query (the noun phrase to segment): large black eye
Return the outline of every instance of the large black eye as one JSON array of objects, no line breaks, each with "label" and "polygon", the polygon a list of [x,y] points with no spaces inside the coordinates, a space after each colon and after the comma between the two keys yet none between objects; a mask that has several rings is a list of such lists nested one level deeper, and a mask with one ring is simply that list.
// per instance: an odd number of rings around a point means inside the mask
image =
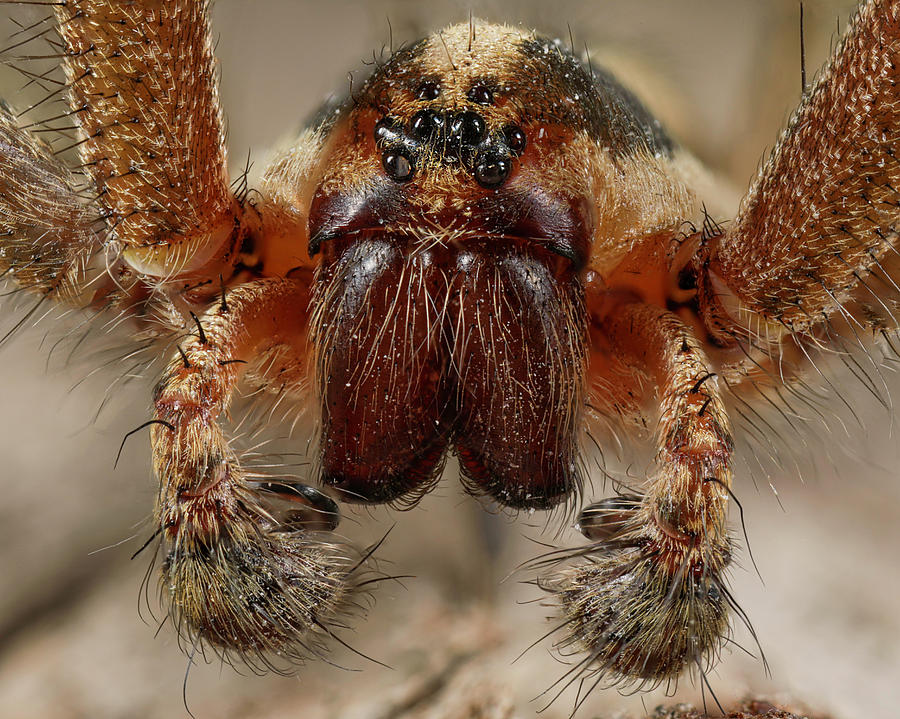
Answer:
[{"label": "large black eye", "polygon": [[377,122],[374,129],[374,138],[376,142],[381,145],[400,139],[400,129],[399,124],[394,118],[386,117]]},{"label": "large black eye", "polygon": [[398,182],[406,182],[412,178],[414,170],[413,164],[411,159],[402,153],[395,151],[386,151],[382,157],[383,168],[390,178]]},{"label": "large black eye", "polygon": [[463,145],[476,145],[483,140],[486,132],[486,125],[482,117],[474,112],[468,111],[455,116],[451,124],[450,131],[451,136]]},{"label": "large black eye", "polygon": [[504,158],[495,157],[487,159],[477,165],[474,172],[476,181],[483,187],[487,189],[492,189],[501,185],[508,177],[511,169],[511,165],[510,161]]},{"label": "large black eye", "polygon": [[414,138],[421,141],[425,141],[437,135],[440,131],[443,125],[443,117],[431,109],[426,109],[414,114],[410,121],[409,130],[410,135]]}]

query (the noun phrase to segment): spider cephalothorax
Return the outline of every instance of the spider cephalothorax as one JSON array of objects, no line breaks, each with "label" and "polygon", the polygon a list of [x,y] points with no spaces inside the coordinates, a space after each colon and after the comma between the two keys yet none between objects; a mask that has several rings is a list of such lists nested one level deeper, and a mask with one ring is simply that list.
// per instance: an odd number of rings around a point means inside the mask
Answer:
[{"label": "spider cephalothorax", "polygon": [[517,28],[476,22],[456,25],[395,53],[274,160],[254,195],[229,189],[205,2],[84,0],[57,5],[71,111],[80,131],[85,185],[4,111],[0,118],[0,264],[23,286],[58,301],[121,311],[147,334],[180,338],[153,396],[152,438],[164,593],[183,634],[253,662],[297,661],[320,650],[336,616],[354,603],[368,560],[337,539],[338,508],[326,493],[305,484],[248,472],[218,422],[243,378],[291,395],[312,394],[321,416],[316,479],[343,502],[413,504],[437,482],[447,454],[457,454],[467,490],[514,509],[547,509],[580,497],[579,442],[592,414],[620,420],[648,411],[656,417],[656,461],[646,486],[586,508],[578,522],[591,544],[542,557],[539,584],[554,596],[564,620],[559,648],[586,652],[572,675],[646,684],[675,680],[687,665],[713,662],[735,603],[723,579],[734,550],[725,522],[735,448],[725,391],[791,381],[811,351],[865,329],[892,330],[895,296],[890,253],[896,253],[899,0],[867,1],[726,233],[708,217],[702,170],[628,90],[557,43]]},{"label": "spider cephalothorax", "polygon": [[[309,210],[310,254],[322,254],[313,302],[323,401],[323,481],[342,490],[349,501],[389,501],[422,493],[433,479],[448,447],[459,454],[468,487],[513,507],[547,508],[570,496],[577,486],[576,449],[582,407],[586,324],[582,275],[590,260],[623,250],[592,246],[607,203],[621,203],[622,181],[599,166],[644,157],[663,166],[671,162],[673,145],[642,105],[605,74],[597,75],[558,45],[507,26],[459,25],[392,55],[328,122],[321,176]],[[678,193],[677,181],[660,175],[660,190]]]}]

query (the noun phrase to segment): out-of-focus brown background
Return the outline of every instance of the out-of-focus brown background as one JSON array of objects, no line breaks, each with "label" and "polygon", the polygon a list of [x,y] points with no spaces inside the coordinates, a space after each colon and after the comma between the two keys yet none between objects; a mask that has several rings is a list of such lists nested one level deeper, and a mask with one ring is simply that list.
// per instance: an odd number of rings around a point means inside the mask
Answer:
[{"label": "out-of-focus brown background", "polygon": [[[98,415],[107,388],[131,370],[125,360],[104,368],[90,358],[67,361],[71,338],[48,358],[56,338],[80,321],[74,317],[22,331],[0,353],[0,716],[50,719],[183,717],[182,688],[186,665],[168,625],[154,637],[156,622],[138,617],[138,592],[147,559],[128,560],[146,536],[154,492],[145,433],[130,440],[115,471],[113,460],[123,434],[147,419],[151,376],[116,385]],[[395,45],[445,24],[476,16],[541,28],[599,49],[596,56],[613,55],[641,81],[640,91],[667,114],[675,134],[738,187],[743,189],[798,98],[800,82],[797,4],[786,0],[747,2],[712,0],[478,2],[218,0],[213,13],[233,168],[241,167],[249,150],[258,172],[270,146],[290,135],[328,92],[347,83],[346,74],[389,43],[389,18]],[[344,527],[365,544],[397,524],[379,553],[391,573],[416,575],[401,585],[381,584],[368,620],[343,637],[357,649],[394,667],[387,670],[339,648],[332,658],[349,671],[315,661],[296,678],[242,676],[214,661],[192,668],[185,695],[195,717],[216,717],[532,717],[543,704],[531,699],[565,671],[544,642],[513,660],[547,628],[537,590],[505,576],[521,561],[540,551],[530,539],[577,542],[576,536],[542,536],[543,517],[495,517],[461,494],[451,466],[441,487],[412,513],[350,512]],[[893,420],[855,385],[847,390],[864,410],[863,423],[827,440],[849,457],[809,474],[802,485],[794,471],[736,479],[753,547],[766,586],[747,568],[733,571],[734,593],[751,616],[772,669],[772,678],[738,649],[727,650],[709,681],[723,703],[750,694],[793,699],[845,719],[894,717],[900,704],[900,570],[900,497]],[[699,687],[685,679],[674,698],[597,691],[579,712],[580,717],[639,715],[665,701],[701,701]],[[825,57],[838,24],[844,25],[853,2],[806,1],[808,67],[811,75]],[[22,305],[0,304],[0,334],[13,325]],[[569,692],[542,716],[568,717],[575,696]],[[4,71],[1,82],[12,105],[23,78]],[[3,7],[0,14],[33,19],[32,9]],[[736,641],[752,647],[746,631],[736,628]]]}]

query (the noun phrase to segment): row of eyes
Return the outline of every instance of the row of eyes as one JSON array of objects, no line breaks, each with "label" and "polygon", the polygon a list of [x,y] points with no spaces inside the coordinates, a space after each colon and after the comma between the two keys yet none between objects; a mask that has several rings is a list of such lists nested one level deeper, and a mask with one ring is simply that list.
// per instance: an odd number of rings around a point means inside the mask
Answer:
[{"label": "row of eyes", "polygon": [[[457,135],[464,145],[473,146],[485,140],[487,129],[481,116],[473,112],[461,112],[453,118],[450,127],[453,134]],[[411,119],[409,125],[409,135],[419,141],[426,141],[444,129],[444,117],[430,108],[417,112]],[[497,157],[481,163],[474,168],[473,174],[481,186],[490,189],[497,187],[504,182],[511,169],[508,159]],[[383,154],[382,163],[385,171],[394,181],[405,182],[411,179],[414,172],[412,160],[406,154],[388,149]],[[519,155],[525,149],[526,137],[521,128],[511,125],[503,129],[504,141],[513,155]],[[486,86],[479,84],[472,87],[467,95],[469,100],[479,105],[491,105],[494,99],[493,92]],[[378,144],[384,143],[397,128],[395,120],[384,118],[375,127],[375,139]],[[429,101],[436,99],[440,94],[440,87],[436,82],[426,80],[417,90],[417,99]]]},{"label": "row of eyes", "polygon": [[[476,104],[485,105],[493,104],[494,100],[493,91],[489,88],[482,84],[477,84],[470,89],[467,95],[468,99]],[[430,81],[426,81],[419,86],[417,93],[418,100],[435,100],[440,94],[441,89],[437,82]]]}]

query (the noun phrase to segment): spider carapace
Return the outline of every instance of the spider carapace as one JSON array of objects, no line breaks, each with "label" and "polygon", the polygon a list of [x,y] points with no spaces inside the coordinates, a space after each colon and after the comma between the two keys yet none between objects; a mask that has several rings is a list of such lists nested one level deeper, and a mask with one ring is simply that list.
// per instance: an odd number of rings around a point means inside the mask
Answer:
[{"label": "spider carapace", "polygon": [[[513,509],[547,509],[579,498],[585,473],[578,449],[593,417],[628,420],[648,414],[655,420],[655,462],[645,485],[590,505],[578,518],[589,545],[541,557],[539,584],[553,596],[563,619],[559,647],[585,651],[577,674],[647,685],[675,679],[688,664],[709,665],[729,631],[729,608],[736,606],[723,578],[734,548],[724,519],[731,488],[734,442],[725,399],[745,387],[790,382],[811,352],[865,330],[894,330],[897,200],[897,71],[900,1],[865,2],[726,231],[709,218],[716,184],[613,76],[534,32],[474,21],[452,27],[392,54],[342,101],[329,104],[291,148],[278,155],[250,194],[229,187],[205,2],[81,0],[56,6],[71,116],[81,133],[79,174],[67,168],[4,110],[0,119],[0,263],[20,285],[46,298],[129,315],[139,334],[170,342],[170,360],[154,393],[151,441],[160,488],[156,510],[163,588],[175,624],[189,639],[250,662],[282,666],[321,651],[333,621],[363,586],[368,564],[333,533],[340,521],[336,502],[413,504],[438,481],[447,453],[457,454],[466,490]],[[314,399],[320,413],[317,474],[323,489],[245,470],[219,422],[241,380]]]}]

